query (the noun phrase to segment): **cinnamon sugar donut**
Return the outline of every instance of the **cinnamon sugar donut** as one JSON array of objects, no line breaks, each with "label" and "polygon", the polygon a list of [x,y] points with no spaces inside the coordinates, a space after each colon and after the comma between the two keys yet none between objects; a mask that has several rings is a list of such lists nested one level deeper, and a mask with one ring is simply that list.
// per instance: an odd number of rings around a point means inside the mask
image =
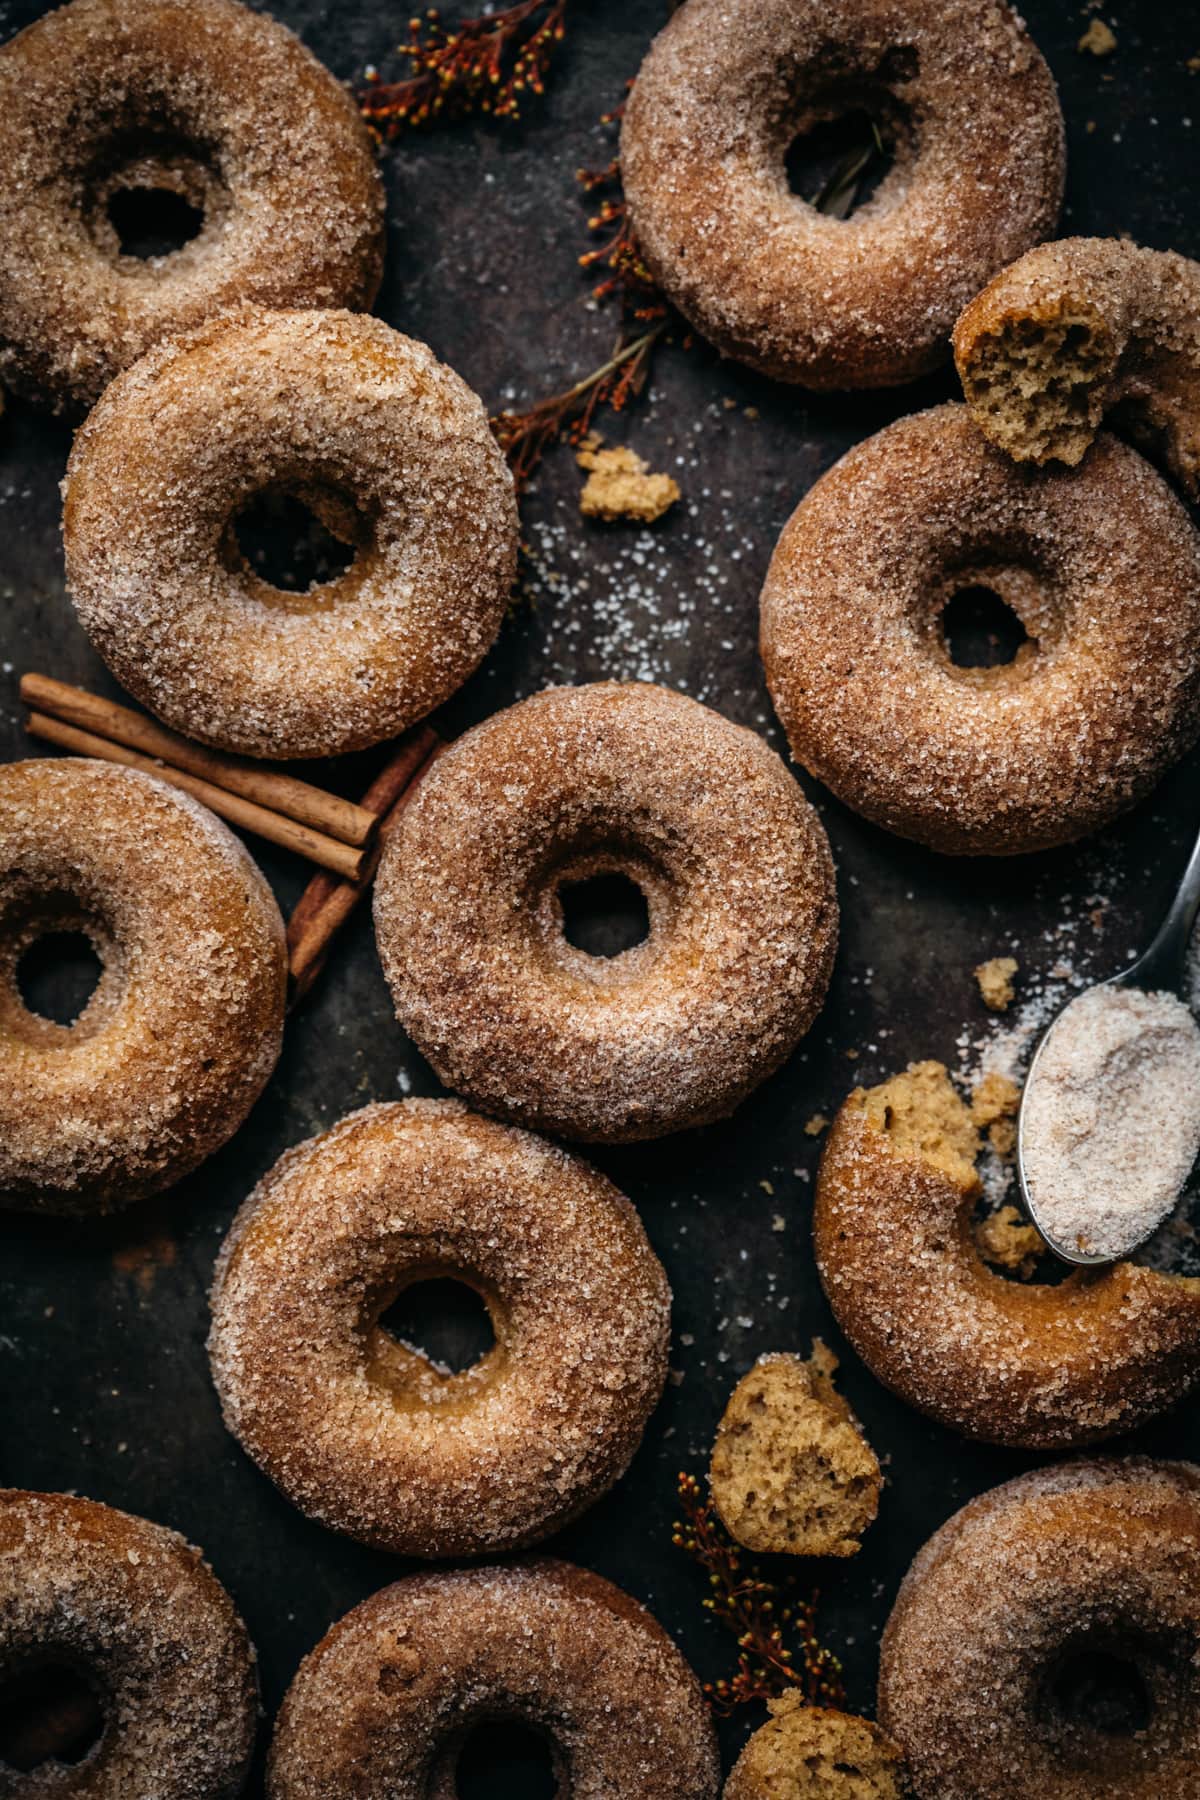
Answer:
[{"label": "cinnamon sugar donut", "polygon": [[1200,1377],[1200,1280],[1169,1275],[1129,1261],[1075,1272],[1057,1285],[1023,1284],[996,1273],[983,1262],[971,1223],[981,1189],[974,1162],[981,1148],[978,1132],[940,1065],[926,1062],[875,1088],[855,1090],[836,1115],[820,1164],[814,1215],[815,1256],[826,1295],[844,1333],[877,1377],[910,1405],[971,1438],[1027,1449],[1061,1449],[1101,1440],[1142,1422],[1190,1391]]},{"label": "cinnamon sugar donut", "polygon": [[[262,1468],[304,1513],[368,1543],[404,1554],[439,1557],[516,1547],[544,1537],[582,1511],[624,1473],[665,1380],[670,1298],[665,1275],[631,1206],[603,1176],[557,1147],[470,1114],[457,1102],[414,1101],[366,1107],[283,1157],[243,1207],[222,1252],[213,1293],[212,1365],[227,1424]],[[440,1275],[477,1289],[492,1316],[496,1345],[471,1368],[453,1375],[392,1336],[379,1322],[400,1291]]]},{"label": "cinnamon sugar donut", "polygon": [[[239,305],[369,307],[380,283],[384,233],[383,191],[368,134],[351,97],[284,26],[229,0],[74,0],[23,30],[0,50],[0,379],[14,390],[71,411],[93,405],[109,381],[156,343]],[[146,191],[176,195],[203,217],[198,235],[171,254],[142,259],[124,252],[109,210],[115,198]]]},{"label": "cinnamon sugar donut", "polygon": [[970,303],[954,329],[955,361],[976,423],[996,445],[1020,461],[1079,463],[1105,415],[1161,456],[1190,499],[1200,501],[1200,264],[1174,253],[1146,249],[1121,240],[1074,238],[1038,246],[1000,274]]},{"label": "cinnamon sugar donut", "polygon": [[[375,931],[398,1017],[443,1080],[489,1112],[575,1139],[614,1142],[645,1139],[725,1116],[790,1054],[823,1002],[835,950],[837,913],[832,864],[822,825],[781,762],[758,738],[687,697],[652,685],[601,683],[541,692],[468,732],[432,765],[387,846],[375,891]],[[570,885],[613,872],[633,880],[648,904],[649,936],[617,957],[593,957],[567,942],[561,894]]]},{"label": "cinnamon sugar donut", "polygon": [[0,1762],[0,1796],[10,1800],[45,1794],[89,1800],[234,1800],[242,1791],[256,1735],[257,1696],[253,1651],[234,1605],[197,1550],[173,1531],[98,1503],[69,1495],[0,1490],[0,1684],[60,1669],[82,1678],[94,1694],[104,1721],[100,1737],[80,1762],[67,1764],[52,1757],[29,1770]]},{"label": "cinnamon sugar donut", "polygon": [[302,1664],[280,1711],[268,1769],[268,1800],[324,1800],[353,1793],[397,1800],[455,1800],[458,1757],[473,1727],[499,1719],[523,1720],[548,1741],[562,1796],[590,1800],[716,1800],[720,1770],[710,1719],[697,1680],[665,1632],[635,1600],[598,1576],[560,1561],[537,1560],[513,1565],[409,1577],[367,1599],[338,1622]]},{"label": "cinnamon sugar donut", "polygon": [[[889,386],[910,380],[943,362],[957,313],[997,270],[1054,229],[1065,175],[1063,126],[1053,79],[1017,15],[998,0],[788,0],[688,0],[653,43],[628,101],[621,137],[621,170],[634,230],[654,278],[687,319],[721,351],[775,378],[819,389]],[[848,219],[829,216],[791,190],[785,161],[792,143],[818,125],[856,112],[868,113],[894,160],[875,194]]]},{"label": "cinnamon sugar donut", "polygon": [[[1103,436],[1077,470],[1021,470],[984,440],[963,406],[942,406],[897,422],[845,455],[806,496],[781,534],[763,589],[761,643],[768,683],[796,759],[867,819],[939,851],[960,854],[1015,854],[1062,844],[1097,829],[1143,796],[1200,729],[1200,538],[1164,480],[1138,454]],[[1011,663],[995,668],[959,668],[947,648],[942,614],[956,594],[981,586],[996,593],[1014,612],[1028,638]]]},{"label": "cinnamon sugar donut", "polygon": [[[112,1210],[177,1182],[230,1137],[248,1113],[275,1065],[281,1045],[286,975],[283,925],[271,892],[241,843],[203,806],[152,777],[102,762],[33,760],[0,767],[0,1208],[78,1214]],[[93,996],[73,1024],[63,1025],[28,1010],[17,982],[21,958],[38,939],[55,932],[81,933],[90,940],[104,968]]]},{"label": "cinnamon sugar donut", "polygon": [[920,1551],[903,1583],[883,1636],[879,1691],[879,1723],[904,1747],[916,1800],[1195,1800],[1200,1762],[1200,1471],[1190,1464],[1130,1458],[1076,1463],[1032,1472],[986,1493],[955,1514]]},{"label": "cinnamon sugar donut", "polygon": [[[426,348],[375,319],[342,312],[245,312],[159,346],[113,383],[76,437],[65,486],[64,531],[68,583],[83,625],[116,675],[143,703],[178,730],[217,747],[275,759],[337,754],[393,737],[444,701],[477,666],[499,630],[515,570],[517,521],[513,483],[478,397]],[[263,492],[298,496],[357,554],[345,572],[302,593],[285,592],[255,575],[238,546],[235,521],[243,506]]]}]

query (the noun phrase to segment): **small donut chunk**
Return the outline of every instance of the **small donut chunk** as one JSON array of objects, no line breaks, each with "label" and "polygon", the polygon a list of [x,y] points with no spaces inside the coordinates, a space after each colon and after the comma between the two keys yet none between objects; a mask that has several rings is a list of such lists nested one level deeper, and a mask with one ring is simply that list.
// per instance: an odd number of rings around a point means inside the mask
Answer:
[{"label": "small donut chunk", "polygon": [[[81,621],[113,672],[142,702],[176,729],[217,747],[273,759],[339,754],[395,736],[449,697],[484,657],[499,630],[515,571],[518,526],[513,482],[477,396],[424,346],[375,319],[343,312],[293,311],[232,315],[158,347],[113,383],[77,435],[68,467],[63,522],[68,584]],[[236,519],[249,502],[264,493],[297,496],[356,554],[346,571],[301,593],[283,591],[256,575],[238,545]]]},{"label": "small donut chunk", "polygon": [[[1200,538],[1167,483],[1137,453],[1104,436],[1077,470],[1021,470],[986,441],[963,406],[946,405],[898,421],[845,455],[806,496],[780,535],[762,594],[761,647],[769,687],[796,759],[851,807],[879,825],[943,853],[1012,855],[1059,845],[1092,832],[1135,803],[1193,742],[1200,727]],[[1027,634],[1013,661],[998,667],[958,667],[950,657],[944,614],[956,595],[982,586],[1000,596]]]},{"label": "small donut chunk", "polygon": [[[212,1365],[227,1425],[276,1485],[307,1515],[379,1548],[424,1557],[460,1556],[527,1545],[558,1529],[606,1491],[628,1466],[665,1381],[670,1305],[668,1282],[631,1205],[603,1176],[558,1147],[469,1113],[460,1103],[416,1101],[369,1106],[285,1155],[244,1205],[221,1253],[213,1294]],[[454,1375],[392,1336],[379,1321],[404,1288],[440,1275],[478,1291],[491,1314],[496,1343],[474,1366]]]},{"label": "small donut chunk", "polygon": [[794,1687],[767,1702],[771,1718],[746,1743],[724,1787],[722,1800],[904,1800],[900,1751],[871,1721],[827,1707],[806,1705],[803,1694]]},{"label": "small donut chunk", "polygon": [[1147,249],[1120,240],[1073,238],[1038,246],[1001,273],[968,306],[954,329],[955,361],[974,420],[991,441],[1018,461],[1080,463],[1105,415],[1163,461],[1191,501],[1200,501],[1200,264],[1174,253]]},{"label": "small donut chunk", "polygon": [[957,1512],[920,1551],[904,1581],[883,1637],[878,1703],[880,1724],[904,1747],[916,1800],[1196,1800],[1200,1743],[1200,1470],[1189,1464],[1132,1458],[1072,1463],[1035,1471],[987,1492]]},{"label": "small donut chunk", "polygon": [[[567,1137],[600,1143],[647,1139],[725,1116],[790,1054],[823,1003],[836,947],[837,911],[832,861],[822,825],[780,760],[754,735],[685,696],[648,684],[600,683],[541,692],[472,729],[432,766],[389,840],[375,889],[375,931],[398,1017],[443,1081],[489,1112]],[[613,957],[590,956],[566,940],[562,891],[611,873],[632,880],[646,900],[650,928],[644,941]]]},{"label": "small donut chunk", "polygon": [[[381,279],[385,224],[383,191],[370,139],[351,96],[284,26],[231,0],[74,0],[27,27],[0,50],[0,380],[15,391],[73,413],[94,405],[109,382],[153,345],[240,305],[370,307]],[[125,252],[111,213],[130,194],[176,195],[202,218],[198,234],[172,253],[144,258]]]},{"label": "small donut chunk", "polygon": [[[688,320],[722,352],[778,380],[818,389],[872,388],[905,383],[943,363],[953,322],[969,298],[1006,263],[1053,230],[1063,195],[1065,134],[1053,79],[1017,15],[998,0],[926,0],[919,6],[888,0],[688,0],[659,35],[642,66],[626,108],[620,143],[623,185],[638,242],[655,279]],[[786,165],[790,146],[814,128],[858,111],[871,116],[894,161],[875,193],[847,219],[830,216],[792,190]]]},{"label": "small donut chunk", "polygon": [[232,1602],[197,1550],[173,1531],[90,1500],[68,1495],[0,1489],[0,1684],[62,1669],[92,1689],[103,1723],[97,1741],[77,1763],[50,1757],[31,1768],[0,1761],[0,1800],[22,1800],[48,1794],[76,1800],[234,1800],[243,1790],[256,1735],[257,1693],[253,1648]]},{"label": "small donut chunk", "polygon": [[[241,843],[203,806],[155,778],[103,762],[31,760],[0,768],[0,1208],[67,1214],[108,1212],[174,1184],[223,1144],[242,1123],[273,1071],[281,1047],[286,983],[284,928],[271,891]],[[103,967],[98,983],[84,1010],[67,1026],[30,1011],[17,981],[22,957],[39,939],[59,931],[87,936]]]},{"label": "small donut chunk", "polygon": [[560,1561],[536,1560],[514,1565],[410,1576],[366,1600],[337,1622],[299,1668],[279,1715],[268,1768],[268,1800],[323,1800],[354,1794],[388,1796],[388,1800],[455,1800],[458,1757],[473,1727],[500,1718],[524,1721],[547,1740],[562,1795],[589,1800],[716,1800],[720,1772],[713,1731],[698,1681],[666,1633],[633,1598],[594,1574]]},{"label": "small donut chunk", "polygon": [[971,1223],[981,1186],[975,1168],[980,1136],[940,1064],[925,1062],[870,1090],[857,1089],[841,1107],[831,1128],[819,1170],[814,1216],[815,1257],[826,1295],[844,1333],[877,1377],[910,1405],[973,1439],[1027,1449],[1062,1449],[1102,1440],[1149,1418],[1189,1391],[1200,1377],[1200,1279],[1175,1277],[1129,1261],[1075,1272],[1057,1285],[1024,1284],[1004,1277],[985,1265]]}]

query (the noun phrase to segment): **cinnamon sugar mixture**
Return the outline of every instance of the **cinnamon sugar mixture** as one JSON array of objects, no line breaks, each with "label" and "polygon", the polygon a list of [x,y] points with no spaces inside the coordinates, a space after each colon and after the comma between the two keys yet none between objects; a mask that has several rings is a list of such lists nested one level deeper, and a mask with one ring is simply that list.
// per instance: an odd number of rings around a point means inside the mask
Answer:
[{"label": "cinnamon sugar mixture", "polygon": [[1028,1182],[1042,1225],[1056,1240],[1094,1254],[1117,1257],[1153,1231],[1175,1204],[1200,1150],[1200,1029],[1187,1006],[1170,994],[1102,986],[1087,991],[1070,1004],[1052,1029],[1023,1108],[1023,1153]]}]

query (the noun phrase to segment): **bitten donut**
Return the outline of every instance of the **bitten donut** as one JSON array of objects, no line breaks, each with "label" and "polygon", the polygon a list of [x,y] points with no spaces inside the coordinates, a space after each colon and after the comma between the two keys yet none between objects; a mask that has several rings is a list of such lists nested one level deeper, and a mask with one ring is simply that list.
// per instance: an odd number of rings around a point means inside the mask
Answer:
[{"label": "bitten donut", "polygon": [[[517,520],[513,483],[478,397],[425,347],[372,318],[341,312],[245,312],[158,347],[113,383],[77,435],[68,467],[63,523],[68,583],[81,621],[113,672],[144,704],[181,732],[223,748],[263,757],[292,758],[341,753],[394,736],[448,698],[482,659],[499,630],[516,566]],[[239,546],[236,521],[247,504],[264,493],[297,496],[356,554],[346,571],[301,593],[283,591],[256,575]]]},{"label": "bitten donut", "polygon": [[[928,0],[919,6],[888,0],[688,0],[654,42],[629,97],[621,137],[621,175],[637,240],[655,279],[688,320],[721,351],[777,379],[819,389],[879,387],[910,381],[946,360],[950,330],[963,305],[1006,263],[1054,230],[1065,178],[1063,125],[1053,79],[1015,12],[997,0]],[[869,115],[894,160],[876,192],[848,218],[834,217],[791,188],[786,159],[793,143],[822,124],[860,111]]]},{"label": "bitten donut", "polygon": [[[603,683],[542,692],[472,729],[433,764],[388,843],[375,891],[376,937],[399,1019],[445,1083],[492,1113],[570,1138],[614,1142],[646,1139],[725,1116],[790,1054],[823,1002],[835,951],[837,915],[833,868],[824,829],[783,764],[757,737],[682,695],[652,685]],[[616,957],[590,956],[565,937],[562,894],[576,884],[615,872],[639,887],[648,909],[648,936]]]},{"label": "bitten donut", "polygon": [[[13,390],[73,412],[93,405],[111,379],[156,343],[239,305],[369,307],[380,282],[384,239],[383,192],[370,140],[351,96],[282,25],[231,0],[74,0],[26,28],[0,50],[0,379]],[[199,233],[172,253],[144,258],[124,252],[115,217],[124,199],[147,194],[177,196],[199,219]]]},{"label": "bitten donut", "polygon": [[901,1587],[882,1641],[879,1722],[904,1748],[916,1800],[1195,1800],[1200,1762],[1200,1471],[1188,1464],[1130,1458],[1069,1464],[1030,1473],[986,1493],[955,1514],[920,1551]]},{"label": "bitten donut", "polygon": [[716,1800],[720,1769],[709,1714],[696,1678],[664,1631],[636,1601],[598,1576],[559,1561],[542,1561],[407,1578],[364,1601],[338,1622],[302,1664],[279,1715],[268,1771],[268,1800],[330,1800],[330,1795],[388,1795],[389,1800],[454,1800],[458,1759],[472,1728],[499,1718],[524,1721],[547,1740],[561,1795],[592,1800]]},{"label": "bitten donut", "polygon": [[[367,1107],[284,1156],[243,1207],[221,1254],[213,1296],[212,1364],[227,1424],[266,1473],[308,1515],[382,1549],[426,1557],[458,1556],[530,1544],[578,1515],[625,1471],[665,1381],[670,1299],[666,1278],[632,1207],[603,1176],[556,1146],[473,1115],[456,1102],[411,1101]],[[391,1335],[378,1321],[406,1287],[441,1275],[477,1289],[491,1313],[496,1345],[472,1367],[452,1375]]]},{"label": "bitten donut", "polygon": [[1057,1285],[1023,1284],[992,1271],[981,1258],[971,1220],[981,1189],[974,1162],[980,1150],[979,1133],[940,1065],[926,1062],[875,1088],[853,1092],[835,1118],[820,1165],[814,1215],[815,1256],[826,1295],[844,1333],[877,1377],[910,1405],[971,1438],[1025,1449],[1062,1449],[1100,1440],[1144,1421],[1188,1392],[1200,1377],[1200,1282],[1127,1262],[1076,1272]]},{"label": "bitten donut", "polygon": [[[0,1208],[78,1214],[111,1210],[172,1185],[228,1139],[246,1116],[274,1068],[281,1045],[286,977],[283,924],[271,892],[239,840],[199,804],[150,776],[98,762],[39,759],[0,767]],[[84,934],[103,965],[99,981],[83,1012],[67,1026],[30,1011],[18,985],[22,957],[41,937],[58,932]]]},{"label": "bitten donut", "polygon": [[62,1670],[92,1689],[102,1722],[98,1738],[81,1760],[69,1764],[51,1756],[32,1768],[0,1762],[0,1796],[12,1800],[50,1794],[82,1800],[233,1800],[242,1792],[256,1735],[257,1695],[253,1650],[229,1596],[195,1549],[176,1533],[96,1502],[67,1495],[0,1489],[0,1683]]},{"label": "bitten donut", "polygon": [[[769,689],[797,760],[867,819],[936,850],[954,854],[1017,854],[1059,845],[1094,831],[1142,797],[1200,729],[1200,538],[1164,480],[1135,452],[1103,436],[1077,470],[1021,470],[985,440],[963,406],[944,406],[900,420],[845,455],[805,497],[780,536],[762,594],[761,645]],[[946,639],[945,611],[957,594],[987,588],[1010,608],[1027,636],[1012,662],[991,668],[959,667]]]}]

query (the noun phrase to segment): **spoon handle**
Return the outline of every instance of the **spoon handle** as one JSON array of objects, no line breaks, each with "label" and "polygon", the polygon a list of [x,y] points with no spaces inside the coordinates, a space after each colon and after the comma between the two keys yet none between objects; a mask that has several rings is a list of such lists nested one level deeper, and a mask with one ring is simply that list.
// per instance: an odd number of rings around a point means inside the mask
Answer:
[{"label": "spoon handle", "polygon": [[1159,981],[1164,988],[1174,991],[1180,987],[1186,968],[1187,953],[1200,904],[1200,836],[1198,836],[1174,899],[1158,931],[1140,961],[1143,980]]}]

